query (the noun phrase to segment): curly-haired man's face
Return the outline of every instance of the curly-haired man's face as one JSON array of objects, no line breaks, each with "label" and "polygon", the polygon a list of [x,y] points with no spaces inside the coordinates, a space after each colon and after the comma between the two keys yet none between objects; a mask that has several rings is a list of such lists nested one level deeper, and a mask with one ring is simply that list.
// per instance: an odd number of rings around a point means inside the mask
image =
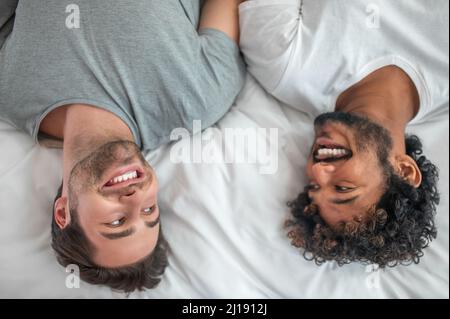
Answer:
[{"label": "curly-haired man's face", "polygon": [[[68,199],[60,198],[55,205],[70,205],[70,211],[76,211],[76,217],[87,238],[94,248],[93,261],[100,266],[110,268],[118,268],[136,263],[151,254],[156,245],[160,229],[159,220],[159,211],[157,202],[158,182],[153,171],[134,143],[122,141],[105,144],[75,166],[71,173],[68,185]],[[70,224],[70,216],[67,212],[68,208],[66,207],[64,215],[55,213],[56,223],[62,228]]]},{"label": "curly-haired man's face", "polygon": [[336,112],[322,115],[316,119],[315,128],[315,141],[307,165],[307,174],[309,181],[308,194],[313,204],[319,208],[320,216],[332,228],[361,216],[361,212],[366,212],[379,201],[386,188],[386,174],[385,169],[387,165],[392,142],[387,132],[365,119],[351,115]]}]

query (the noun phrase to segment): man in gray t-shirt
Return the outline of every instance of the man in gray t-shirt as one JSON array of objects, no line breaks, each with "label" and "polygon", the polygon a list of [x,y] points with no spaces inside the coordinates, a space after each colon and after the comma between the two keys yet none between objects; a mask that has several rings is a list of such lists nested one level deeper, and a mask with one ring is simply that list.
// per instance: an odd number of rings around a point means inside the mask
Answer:
[{"label": "man in gray t-shirt", "polygon": [[93,284],[103,284],[126,291],[156,286],[167,264],[167,245],[160,231],[157,197],[158,185],[156,175],[140,152],[152,150],[169,141],[171,131],[177,128],[193,129],[193,120],[201,120],[203,128],[213,125],[228,111],[242,86],[245,70],[238,48],[238,5],[245,0],[95,0],[20,0],[0,0],[0,118],[27,132],[38,142],[44,137],[60,140],[64,149],[63,182],[55,201],[52,228],[52,245],[62,266],[77,264],[80,268],[81,278]]}]

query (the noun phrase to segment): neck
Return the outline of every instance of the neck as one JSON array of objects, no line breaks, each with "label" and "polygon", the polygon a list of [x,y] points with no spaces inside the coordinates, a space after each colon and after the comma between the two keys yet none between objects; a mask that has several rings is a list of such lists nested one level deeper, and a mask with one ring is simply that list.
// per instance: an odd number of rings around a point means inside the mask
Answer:
[{"label": "neck", "polygon": [[66,194],[66,186],[72,170],[76,164],[88,156],[99,147],[107,143],[115,141],[130,141],[135,142],[131,132],[127,125],[119,118],[110,112],[97,108],[85,105],[72,105],[67,108],[64,124],[63,170],[64,181],[63,185],[63,193]]},{"label": "neck", "polygon": [[405,143],[405,130],[407,125],[415,116],[419,110],[420,102],[419,96],[416,88],[413,82],[405,72],[399,68],[394,66],[388,66],[375,72],[343,93],[339,98],[336,105],[336,110],[339,111],[352,113],[366,117],[385,128],[389,131],[393,140],[393,155],[401,154],[405,154],[406,150]]}]

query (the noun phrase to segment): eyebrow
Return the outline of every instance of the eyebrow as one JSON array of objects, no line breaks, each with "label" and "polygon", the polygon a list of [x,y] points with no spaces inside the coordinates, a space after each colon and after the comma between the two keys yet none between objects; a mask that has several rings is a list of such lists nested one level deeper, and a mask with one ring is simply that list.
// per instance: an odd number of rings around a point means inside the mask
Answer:
[{"label": "eyebrow", "polygon": [[360,196],[357,196],[347,199],[342,200],[338,199],[331,200],[331,201],[333,204],[342,205],[350,204],[356,201],[359,197]]},{"label": "eyebrow", "polygon": [[[108,239],[112,240],[116,240],[124,238],[130,236],[135,233],[135,228],[131,228],[124,231],[117,233],[101,233],[102,236]],[[145,225],[149,228],[153,228],[157,226],[160,222],[160,217],[158,214],[158,218],[155,221],[151,222],[145,222]]]},{"label": "eyebrow", "polygon": [[102,236],[106,238],[111,240],[115,240],[130,236],[135,232],[135,228],[131,228],[124,231],[117,233],[101,233]]},{"label": "eyebrow", "polygon": [[150,228],[153,228],[157,226],[160,222],[160,215],[158,215],[157,219],[155,221],[151,222],[145,222],[145,225]]}]

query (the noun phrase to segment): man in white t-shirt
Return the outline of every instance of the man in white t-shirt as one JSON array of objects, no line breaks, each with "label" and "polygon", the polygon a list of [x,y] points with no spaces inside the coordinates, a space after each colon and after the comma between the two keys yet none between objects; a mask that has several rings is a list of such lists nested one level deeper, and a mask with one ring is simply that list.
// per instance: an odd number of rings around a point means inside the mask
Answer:
[{"label": "man in white t-shirt", "polygon": [[304,249],[305,255],[319,264],[333,259],[341,265],[355,261],[378,263],[380,267],[399,264],[418,263],[424,249],[436,236],[434,217],[439,198],[437,188],[438,170],[422,153],[422,146],[418,137],[405,135],[406,125],[430,120],[448,113],[449,2],[445,0],[379,0],[361,1],[339,0],[249,0],[241,5],[241,47],[250,71],[266,90],[285,103],[311,116],[315,124],[315,140],[307,166],[309,184],[291,205],[293,218],[288,224],[293,245]]}]

